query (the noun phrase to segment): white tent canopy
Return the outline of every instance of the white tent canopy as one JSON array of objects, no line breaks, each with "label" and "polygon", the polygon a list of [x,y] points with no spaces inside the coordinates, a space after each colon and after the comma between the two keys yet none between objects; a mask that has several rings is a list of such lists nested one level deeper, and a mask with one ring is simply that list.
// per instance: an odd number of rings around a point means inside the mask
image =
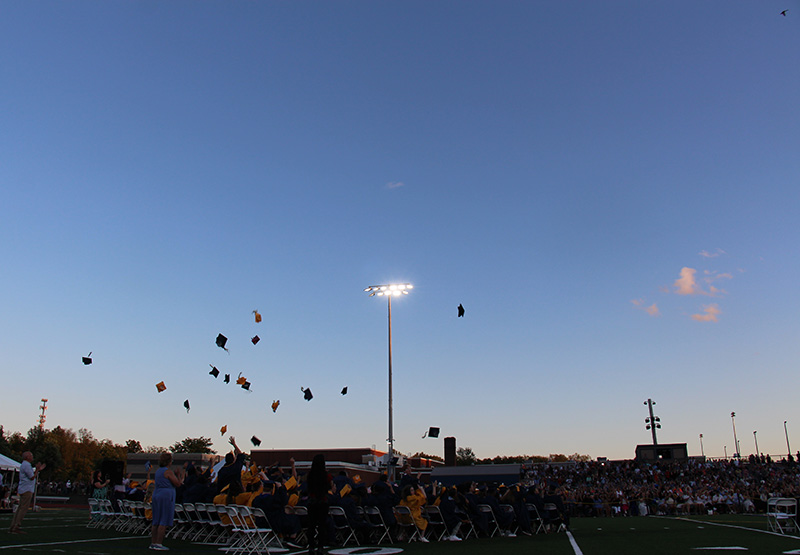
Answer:
[{"label": "white tent canopy", "polygon": [[5,471],[19,471],[21,463],[17,462],[10,458],[1,454],[0,455],[0,470]]}]

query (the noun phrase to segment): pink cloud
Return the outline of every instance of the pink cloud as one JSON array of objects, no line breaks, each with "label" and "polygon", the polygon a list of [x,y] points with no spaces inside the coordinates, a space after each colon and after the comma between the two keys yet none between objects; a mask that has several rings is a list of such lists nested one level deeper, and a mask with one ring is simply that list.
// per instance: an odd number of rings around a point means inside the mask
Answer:
[{"label": "pink cloud", "polygon": [[649,306],[644,306],[644,299],[635,299],[630,302],[637,308],[646,312],[652,316],[660,316],[660,312],[658,308],[656,302]]},{"label": "pink cloud", "polygon": [[687,267],[683,267],[680,272],[680,277],[673,284],[676,289],[676,293],[680,295],[688,295],[703,294],[702,289],[697,284],[695,277],[697,270]]},{"label": "pink cloud", "polygon": [[727,253],[724,250],[717,248],[715,252],[712,253],[705,250],[704,250],[697,254],[706,258],[715,258]]},{"label": "pink cloud", "polygon": [[721,312],[716,304],[712,304],[710,305],[704,305],[703,310],[704,314],[695,314],[691,315],[691,318],[696,321],[705,322],[719,322],[717,317]]}]

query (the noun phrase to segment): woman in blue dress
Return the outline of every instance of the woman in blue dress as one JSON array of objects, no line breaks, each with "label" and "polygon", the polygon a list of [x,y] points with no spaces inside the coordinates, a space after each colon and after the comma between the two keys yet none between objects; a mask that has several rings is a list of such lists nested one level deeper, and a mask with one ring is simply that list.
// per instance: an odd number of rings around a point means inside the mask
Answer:
[{"label": "woman in blue dress", "polygon": [[168,453],[162,453],[159,460],[159,467],[155,475],[155,489],[152,496],[151,506],[152,510],[152,533],[150,549],[155,550],[169,550],[162,543],[167,527],[173,525],[176,494],[175,489],[183,483],[183,471],[179,469],[177,475],[169,468],[172,462],[172,455]]}]

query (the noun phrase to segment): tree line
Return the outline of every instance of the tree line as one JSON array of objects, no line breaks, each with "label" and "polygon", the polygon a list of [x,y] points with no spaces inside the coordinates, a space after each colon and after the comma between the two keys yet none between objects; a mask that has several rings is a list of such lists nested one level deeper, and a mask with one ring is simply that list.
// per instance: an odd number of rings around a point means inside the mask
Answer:
[{"label": "tree line", "polygon": [[[0,453],[20,462],[23,451],[32,451],[35,460],[47,463],[41,479],[51,481],[89,481],[93,471],[99,469],[104,460],[127,460],[127,453],[216,453],[211,449],[212,439],[204,437],[183,439],[167,447],[155,446],[143,447],[139,441],[132,439],[127,440],[124,445],[117,444],[108,439],[99,440],[93,437],[92,432],[85,428],[75,431],[58,427],[48,430],[37,427],[31,428],[24,437],[20,432],[6,433],[0,424]],[[571,455],[553,454],[548,456],[534,455],[498,456],[490,458],[479,459],[470,447],[459,447],[456,454],[456,465],[463,466],[482,464],[502,464],[544,462],[588,461],[591,457],[576,453]],[[439,456],[420,452],[411,456],[443,461]]]},{"label": "tree line", "polygon": [[167,447],[155,446],[143,447],[139,441],[130,438],[124,445],[117,444],[108,439],[99,440],[93,437],[92,432],[84,428],[75,431],[58,427],[48,430],[37,427],[31,428],[25,436],[18,432],[7,434],[0,424],[0,453],[18,461],[22,461],[22,452],[31,451],[34,456],[34,460],[44,462],[46,466],[41,479],[51,481],[64,481],[68,480],[89,482],[93,471],[99,468],[104,460],[118,460],[125,461],[128,453],[159,453],[167,451],[175,453],[216,453],[211,449],[212,439],[203,437],[197,438],[186,438]]}]

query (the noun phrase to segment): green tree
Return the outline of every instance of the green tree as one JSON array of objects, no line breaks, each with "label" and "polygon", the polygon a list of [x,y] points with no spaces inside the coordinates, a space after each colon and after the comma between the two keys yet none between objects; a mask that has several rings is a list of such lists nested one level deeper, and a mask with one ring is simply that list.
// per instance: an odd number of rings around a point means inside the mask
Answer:
[{"label": "green tree", "polygon": [[11,452],[11,457],[17,461],[21,461],[21,457],[22,453],[26,450],[26,440],[24,436],[19,432],[15,432],[8,437],[8,442]]},{"label": "green tree", "polygon": [[8,440],[5,435],[3,426],[0,424],[0,454],[7,456],[11,456],[11,447]]},{"label": "green tree", "polygon": [[169,450],[174,453],[198,453],[211,454],[216,453],[210,447],[213,443],[211,439],[202,436],[198,438],[190,438],[188,437],[183,440],[172,445]]},{"label": "green tree", "polygon": [[459,466],[467,466],[475,464],[477,462],[477,458],[473,451],[470,447],[458,447],[456,453],[456,464]]},{"label": "green tree", "polygon": [[144,452],[140,442],[136,440],[130,439],[126,441],[127,453],[139,453]]},{"label": "green tree", "polygon": [[33,453],[35,462],[43,462],[46,466],[42,473],[42,479],[49,479],[57,475],[59,470],[64,462],[58,445],[55,441],[49,440],[45,440]]}]

